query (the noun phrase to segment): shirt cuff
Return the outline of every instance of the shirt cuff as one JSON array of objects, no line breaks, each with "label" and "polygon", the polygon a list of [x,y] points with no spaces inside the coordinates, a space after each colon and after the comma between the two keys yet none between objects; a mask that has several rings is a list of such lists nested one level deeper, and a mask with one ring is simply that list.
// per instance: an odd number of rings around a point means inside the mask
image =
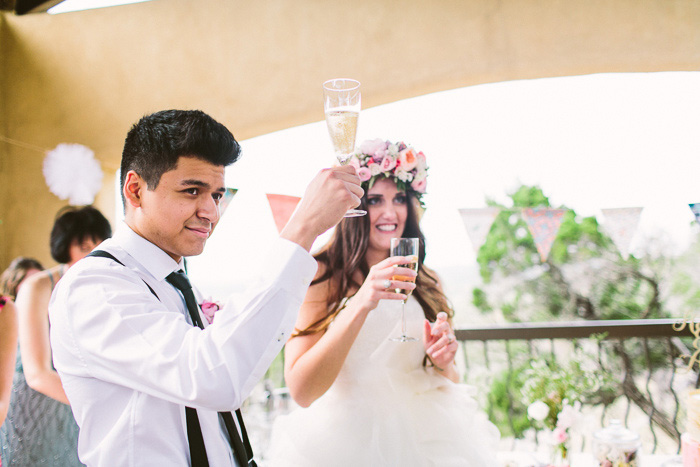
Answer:
[{"label": "shirt cuff", "polygon": [[308,287],[315,276],[317,269],[317,262],[309,252],[297,244],[287,239],[280,238],[273,245],[268,254],[268,260],[262,264],[277,265],[279,285],[286,290],[291,291],[298,290],[300,286],[304,288],[304,295]]}]

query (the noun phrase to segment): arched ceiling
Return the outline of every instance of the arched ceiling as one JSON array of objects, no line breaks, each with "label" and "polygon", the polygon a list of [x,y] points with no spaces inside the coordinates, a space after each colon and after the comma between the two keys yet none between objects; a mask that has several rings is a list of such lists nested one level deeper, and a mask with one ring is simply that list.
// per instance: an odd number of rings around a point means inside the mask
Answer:
[{"label": "arched ceiling", "polygon": [[[497,81],[608,72],[695,70],[700,69],[700,2],[693,0],[435,0],[428,2],[389,0],[359,0],[352,2],[317,0],[155,0],[146,3],[57,15],[0,13],[0,137],[0,199],[1,267],[30,247],[46,256],[45,238],[55,211],[64,204],[48,192],[41,176],[41,148],[52,148],[62,142],[76,142],[90,146],[107,169],[117,168],[123,139],[130,125],[143,114],[166,108],[200,108],[223,122],[241,139],[322,119],[321,82],[333,77],[353,77],[363,82],[363,108],[437,91]],[[97,202],[110,206],[109,189]],[[28,220],[26,212],[38,214]]]}]

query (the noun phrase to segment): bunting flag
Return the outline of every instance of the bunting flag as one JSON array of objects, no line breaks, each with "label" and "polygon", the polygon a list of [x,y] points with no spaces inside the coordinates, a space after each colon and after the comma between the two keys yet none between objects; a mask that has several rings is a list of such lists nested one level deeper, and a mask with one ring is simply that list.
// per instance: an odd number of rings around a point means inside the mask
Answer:
[{"label": "bunting flag", "polygon": [[478,252],[485,242],[492,225],[500,210],[497,208],[492,207],[490,208],[467,208],[459,209],[465,228],[475,253],[478,254]]},{"label": "bunting flag", "polygon": [[629,251],[632,240],[638,226],[641,213],[644,208],[638,207],[622,208],[601,209],[605,220],[604,225],[606,231],[618,249],[624,259],[629,258]]},{"label": "bunting flag", "polygon": [[700,222],[700,203],[692,203],[694,204],[689,204],[689,206],[695,217],[695,219],[699,224]]},{"label": "bunting flag", "polygon": [[226,188],[222,198],[221,199],[219,205],[219,213],[220,211],[219,218],[223,217],[224,213],[231,202],[236,193],[237,193],[238,189],[232,188]]},{"label": "bunting flag", "polygon": [[546,261],[563,219],[563,216],[566,210],[560,209],[538,208],[527,208],[522,210],[522,215],[534,240],[537,249],[540,255],[542,262]]},{"label": "bunting flag", "polygon": [[301,198],[292,196],[276,194],[267,194],[268,201],[270,205],[273,216],[278,232],[282,230],[289,220]]}]

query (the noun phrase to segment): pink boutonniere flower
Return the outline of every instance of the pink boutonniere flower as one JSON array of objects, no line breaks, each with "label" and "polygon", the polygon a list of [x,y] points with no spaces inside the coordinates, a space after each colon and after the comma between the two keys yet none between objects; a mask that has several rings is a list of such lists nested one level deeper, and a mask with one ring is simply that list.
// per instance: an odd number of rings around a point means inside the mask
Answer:
[{"label": "pink boutonniere flower", "polygon": [[209,324],[211,324],[213,321],[215,313],[222,307],[216,302],[208,300],[205,300],[200,306],[203,313]]}]

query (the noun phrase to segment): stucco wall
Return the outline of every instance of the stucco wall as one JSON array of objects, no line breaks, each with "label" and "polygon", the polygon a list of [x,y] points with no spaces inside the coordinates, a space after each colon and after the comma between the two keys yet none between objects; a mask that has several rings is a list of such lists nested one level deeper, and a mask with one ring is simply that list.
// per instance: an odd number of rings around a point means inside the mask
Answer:
[{"label": "stucco wall", "polygon": [[700,2],[693,0],[439,0],[432,1],[360,0],[353,2],[310,0],[274,0],[254,2],[227,0],[156,0],[147,3],[51,16],[43,13],[18,17],[8,13],[0,23],[0,53],[3,100],[0,109],[1,135],[30,145],[0,143],[2,188],[0,270],[16,255],[32,255],[51,265],[46,239],[56,211],[65,204],[48,191],[41,172],[42,151],[63,142],[83,143],[93,149],[108,174],[96,204],[110,215],[113,208],[112,175],[118,165],[123,139],[130,125],[142,114],[165,108],[200,108],[226,124],[239,139],[322,119],[320,85],[326,78],[352,76],[363,82],[363,107],[368,107],[430,92],[494,81],[603,72],[679,70],[700,69]]}]

